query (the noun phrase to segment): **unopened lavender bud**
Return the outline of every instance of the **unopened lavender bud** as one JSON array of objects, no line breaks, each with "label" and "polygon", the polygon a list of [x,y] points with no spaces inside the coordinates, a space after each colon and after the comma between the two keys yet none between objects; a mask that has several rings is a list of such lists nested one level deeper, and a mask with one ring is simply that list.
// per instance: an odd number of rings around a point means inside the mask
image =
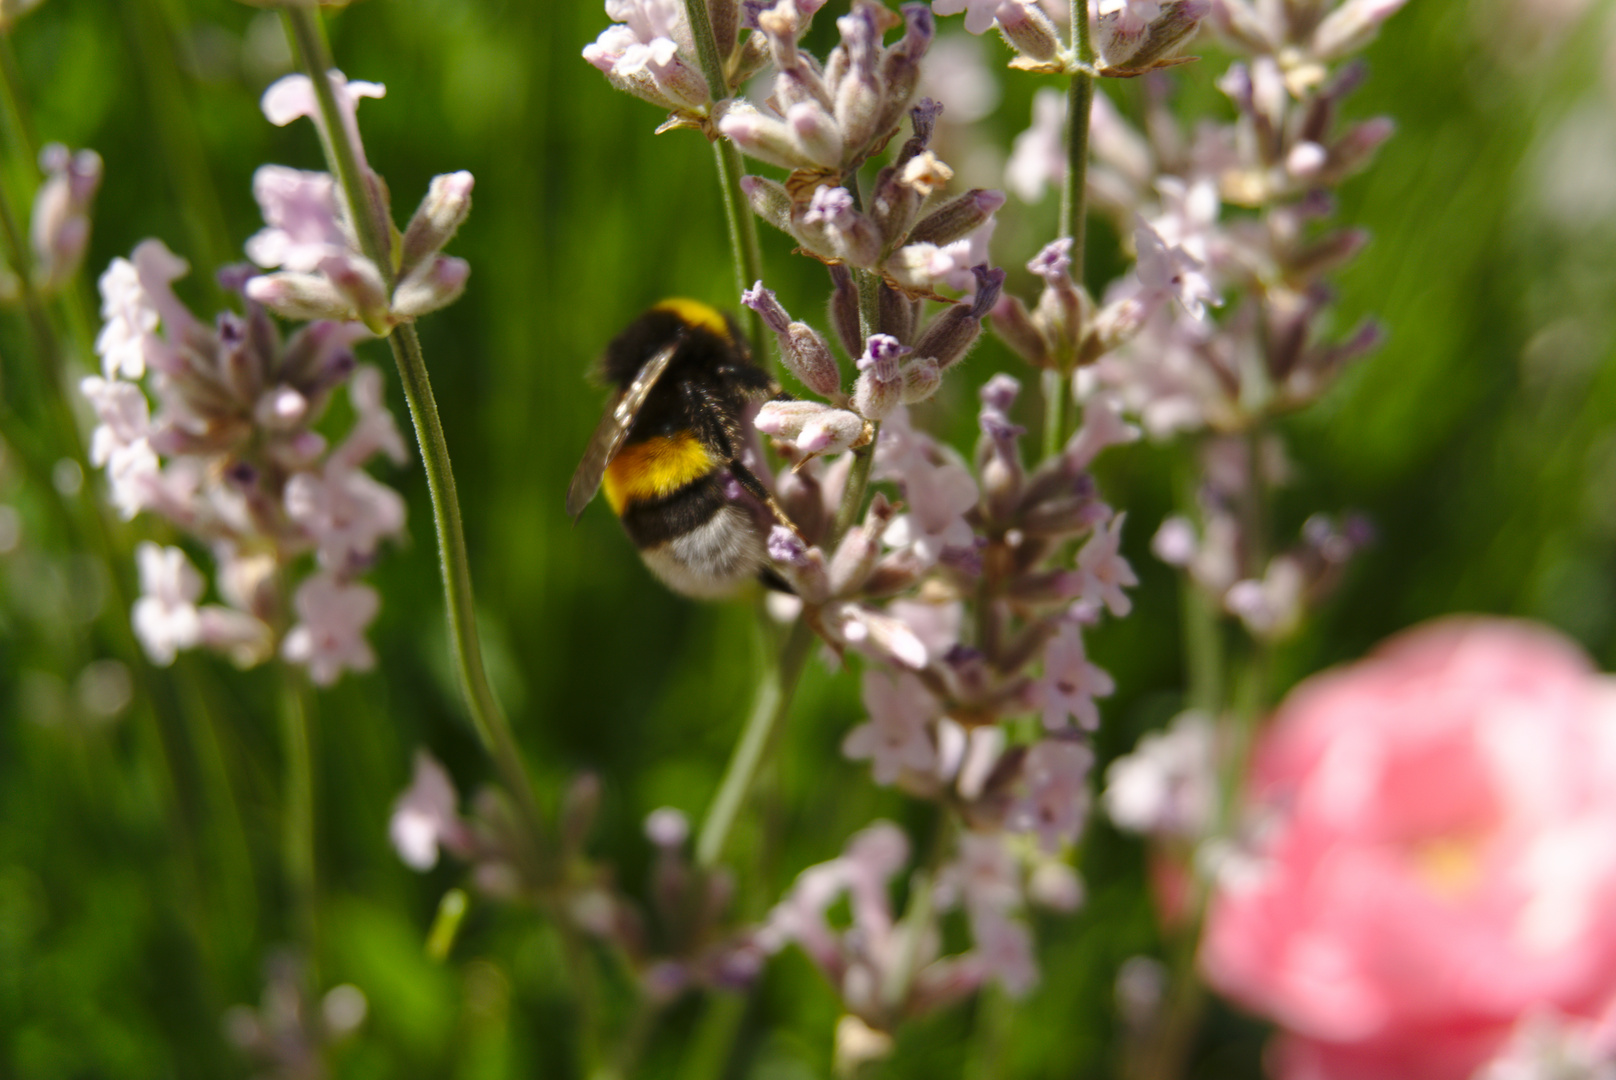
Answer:
[{"label": "unopened lavender bud", "polygon": [[558,832],[564,851],[580,852],[597,817],[602,795],[602,784],[598,773],[585,771],[573,778],[564,792],[558,814]]},{"label": "unopened lavender bud", "polygon": [[707,0],[708,13],[720,57],[727,58],[732,54],[737,43],[741,21],[740,4],[739,0]]},{"label": "unopened lavender bud", "polygon": [[1324,300],[1320,296],[1317,301],[1311,296],[1280,287],[1269,289],[1266,307],[1267,325],[1265,357],[1270,377],[1277,382],[1283,382],[1299,361],[1308,338],[1312,319]]},{"label": "unopened lavender bud", "polygon": [[321,274],[286,272],[278,272],[254,277],[246,283],[245,294],[249,299],[261,304],[288,320],[345,319],[352,315],[353,309],[348,297],[336,287],[329,278]]},{"label": "unopened lavender bud", "polygon": [[864,356],[857,362],[861,373],[854,390],[854,407],[865,417],[878,421],[885,418],[901,401],[903,382],[899,366],[900,357],[912,351],[890,335],[876,334],[870,337]]},{"label": "unopened lavender bud", "polygon": [[395,291],[392,306],[394,315],[403,318],[412,318],[444,307],[456,300],[464,291],[469,275],[469,264],[463,259],[439,255],[420,266],[401,281]]},{"label": "unopened lavender bud", "polygon": [[887,51],[883,61],[881,74],[886,86],[888,103],[883,120],[885,126],[896,124],[918,85],[921,67],[920,63],[935,36],[935,18],[928,4],[910,3],[901,8],[906,27],[904,36]]},{"label": "unopened lavender bud", "polygon": [[839,370],[827,344],[817,331],[805,323],[793,322],[772,291],[767,289],[759,281],[742,295],[742,302],[757,311],[771,331],[775,332],[782,361],[803,383],[815,392],[827,397],[833,396],[840,391]]},{"label": "unopened lavender bud", "polygon": [[791,232],[792,199],[784,186],[772,180],[754,175],[747,175],[740,178],[740,186],[754,212],[761,218],[781,231]]},{"label": "unopened lavender bud", "polygon": [[1058,55],[1062,45],[1053,23],[1037,3],[1009,3],[1000,5],[996,20],[1001,34],[1017,53],[1036,61],[1053,61]]},{"label": "unopened lavender bud", "polygon": [[930,399],[941,386],[942,376],[936,360],[931,357],[920,357],[904,365],[901,372],[903,383],[901,402],[906,405],[919,403]]},{"label": "unopened lavender bud", "polygon": [[963,238],[984,224],[1005,202],[1005,193],[995,190],[973,189],[949,201],[915,225],[906,242],[911,243],[924,242],[942,246]]},{"label": "unopened lavender bud", "polygon": [[902,342],[911,341],[914,335],[918,304],[883,282],[878,285],[878,332],[895,338]]},{"label": "unopened lavender bud", "polygon": [[777,335],[786,333],[791,321],[787,312],[779,302],[773,291],[764,287],[762,281],[758,279],[750,289],[743,291],[741,299],[742,303],[756,312],[768,328]]},{"label": "unopened lavender bud", "polygon": [[900,181],[899,170],[896,166],[886,166],[878,172],[870,201],[870,215],[885,238],[896,239],[906,234],[923,201],[923,196],[915,188]]},{"label": "unopened lavender bud", "polygon": [[878,494],[872,500],[863,523],[848,532],[831,559],[829,570],[832,595],[849,595],[859,590],[874,568],[882,554],[881,538],[896,510],[882,495]]},{"label": "unopened lavender bud", "polygon": [[797,234],[806,240],[817,239],[830,249],[830,253],[858,267],[870,267],[879,258],[882,240],[879,230],[869,218],[855,209],[852,196],[845,188],[822,186],[815,189],[798,222]]},{"label": "unopened lavender bud", "polygon": [[830,265],[828,270],[833,283],[833,289],[829,304],[829,314],[830,320],[845,353],[850,356],[858,356],[865,350],[859,318],[859,300],[857,288],[850,270],[844,265]]},{"label": "unopened lavender bud", "polygon": [[1314,58],[1323,61],[1335,60],[1360,50],[1374,38],[1383,22],[1402,7],[1407,0],[1347,0],[1321,21],[1313,34],[1311,54]]},{"label": "unopened lavender bud", "polygon": [[1395,123],[1388,117],[1376,117],[1352,126],[1347,133],[1330,147],[1329,171],[1332,176],[1339,179],[1356,172],[1366,166],[1376,151],[1395,132]]},{"label": "unopened lavender bud", "polygon": [[834,119],[826,109],[816,101],[804,101],[791,106],[786,110],[785,118],[800,154],[822,166],[833,167],[840,165],[843,154],[843,139]]},{"label": "unopened lavender bud", "polygon": [[428,192],[406,228],[402,243],[401,271],[406,274],[424,259],[440,250],[454,235],[469,213],[474,179],[469,171],[435,176],[430,183]]},{"label": "unopened lavender bud", "polygon": [[1002,341],[1031,365],[1041,368],[1049,366],[1050,360],[1049,344],[1033,321],[1020,299],[1010,294],[1003,294],[991,313],[993,330]]},{"label": "unopened lavender bud", "polygon": [[766,549],[770,559],[778,565],[804,602],[810,604],[821,604],[830,596],[829,577],[823,553],[819,548],[809,546],[790,529],[777,525],[771,530],[766,543]]},{"label": "unopened lavender bud", "polygon": [[763,405],[754,421],[757,432],[793,442],[801,453],[812,455],[838,453],[860,444],[866,438],[865,425],[862,418],[844,409],[837,409],[819,402],[805,401],[771,401]]},{"label": "unopened lavender bud", "polygon": [[362,256],[344,254],[324,258],[319,265],[320,270],[349,302],[350,311],[357,312],[359,318],[377,334],[385,334],[390,328],[388,299],[380,272],[374,264]]},{"label": "unopened lavender bud", "polygon": [[1159,15],[1139,30],[1129,25],[1127,4],[1120,10],[1100,17],[1096,28],[1101,58],[1101,74],[1127,77],[1142,73],[1169,60],[1196,30],[1211,8],[1211,0],[1165,0],[1159,6]]},{"label": "unopened lavender bud", "polygon": [[969,304],[956,304],[935,318],[921,335],[915,346],[916,355],[933,357],[943,371],[962,358],[980,334],[982,317],[992,310],[1001,292],[1005,274],[1004,270],[972,267],[977,280],[977,292]]},{"label": "unopened lavender bud", "polygon": [[827,342],[817,330],[805,323],[793,322],[778,340],[783,362],[811,391],[826,397],[835,397],[841,389],[839,368]]},{"label": "unopened lavender bud", "polygon": [[1337,269],[1354,258],[1369,241],[1369,233],[1362,229],[1345,229],[1328,234],[1321,240],[1299,251],[1287,261],[1289,269],[1298,276],[1303,278],[1318,277]]},{"label": "unopened lavender bud", "polygon": [[728,103],[718,121],[718,131],[745,154],[771,164],[791,170],[813,167],[818,163],[803,152],[790,125],[784,120],[765,114],[743,99],[734,99]]},{"label": "unopened lavender bud", "polygon": [[918,142],[920,149],[924,147],[932,138],[936,122],[944,111],[944,104],[929,97],[924,97],[909,110],[913,140]]}]

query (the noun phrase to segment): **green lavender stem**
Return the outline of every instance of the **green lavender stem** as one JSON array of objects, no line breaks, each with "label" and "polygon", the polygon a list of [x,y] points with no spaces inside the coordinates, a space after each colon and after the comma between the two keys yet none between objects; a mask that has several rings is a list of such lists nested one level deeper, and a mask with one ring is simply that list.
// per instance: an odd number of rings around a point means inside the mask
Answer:
[{"label": "green lavender stem", "polygon": [[[1085,261],[1084,256],[1086,205],[1086,177],[1090,121],[1094,92],[1094,75],[1080,69],[1072,75],[1068,96],[1066,143],[1067,167],[1060,207],[1058,235],[1071,238],[1072,277],[1081,285],[1084,280]],[[1072,49],[1079,64],[1090,65],[1094,59],[1091,47],[1086,0],[1071,0],[1070,13],[1073,36]]]},{"label": "green lavender stem", "polygon": [[[1070,239],[1071,276],[1080,287],[1084,285],[1086,260],[1086,177],[1089,152],[1090,119],[1095,90],[1094,77],[1087,69],[1073,71],[1068,90],[1065,142],[1067,166],[1061,192],[1057,236]],[[1060,370],[1057,378],[1046,378],[1042,386],[1046,402],[1043,447],[1045,458],[1054,456],[1065,440],[1066,400],[1069,393],[1068,371]],[[1087,0],[1071,0],[1072,53],[1078,63],[1087,67],[1094,61],[1089,32]]]},{"label": "green lavender stem", "polygon": [[303,674],[286,664],[281,664],[281,677],[283,697],[281,715],[284,764],[284,798],[282,825],[283,855],[298,937],[312,962],[317,958],[317,885],[315,843],[315,809],[313,751],[309,710],[309,691]]},{"label": "green lavender stem", "polygon": [[[542,835],[542,816],[508,721],[487,679],[477,633],[474,595],[458,497],[446,441],[415,326],[406,322],[393,329],[388,337],[406,397],[429,488],[457,673],[476,731],[535,838]],[[282,10],[293,48],[313,84],[324,121],[322,136],[329,162],[342,187],[363,252],[377,266],[389,293],[395,281],[390,246],[372,190],[360,172],[358,152],[351,142],[327,74],[332,65],[316,9],[293,3]]]},{"label": "green lavender stem", "polygon": [[805,619],[799,618],[792,626],[776,662],[764,671],[751,712],[736,745],[717,793],[699,831],[696,849],[697,865],[707,870],[717,865],[735,821],[762,763],[775,742],[789,712],[792,699],[814,637]]},{"label": "green lavender stem", "polygon": [[1068,377],[1058,369],[1047,369],[1042,372],[1041,387],[1045,401],[1045,415],[1043,433],[1043,455],[1045,459],[1053,458],[1059,453],[1064,443],[1065,405],[1068,394]]},{"label": "green lavender stem", "polygon": [[[740,184],[745,169],[739,151],[729,140],[721,137],[714,140],[714,149],[737,283],[737,296],[762,278],[762,260],[756,222]],[[697,50],[699,63],[713,101],[717,102],[729,96],[724,60],[720,53],[705,0],[685,0],[685,9]],[[765,338],[761,316],[748,308],[744,317],[754,356],[762,357]]]}]

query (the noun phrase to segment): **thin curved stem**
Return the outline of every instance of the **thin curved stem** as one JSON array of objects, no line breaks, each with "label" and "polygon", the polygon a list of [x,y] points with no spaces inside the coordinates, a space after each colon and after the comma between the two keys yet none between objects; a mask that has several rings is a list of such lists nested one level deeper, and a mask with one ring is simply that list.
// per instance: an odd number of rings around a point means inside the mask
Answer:
[{"label": "thin curved stem", "polygon": [[[510,725],[488,681],[477,632],[474,595],[458,497],[446,440],[415,326],[406,322],[394,328],[388,337],[409,408],[429,488],[457,674],[478,737],[493,760],[535,839],[543,835],[542,816]],[[347,200],[363,252],[375,264],[390,292],[395,278],[390,246],[372,188],[361,172],[359,152],[352,142],[327,74],[332,66],[315,9],[295,4],[282,9],[294,49],[313,83],[323,119],[322,138],[331,164]]]},{"label": "thin curved stem", "polygon": [[301,673],[283,663],[281,672],[283,689],[282,730],[284,760],[283,854],[298,936],[307,952],[307,959],[312,964],[317,963],[317,883],[315,845],[315,802],[313,756],[308,688]]},{"label": "thin curved stem", "polygon": [[732,754],[719,788],[701,826],[696,847],[696,863],[707,870],[716,866],[753,782],[784,724],[814,637],[806,619],[799,618],[792,626],[776,662],[765,670],[750,714]]},{"label": "thin curved stem", "polygon": [[[726,137],[714,141],[714,147],[729,237],[736,274],[737,297],[763,278],[762,258],[755,217],[739,184],[744,172],[744,165],[738,149]],[[751,343],[753,355],[761,359],[764,355],[765,336],[761,315],[748,306],[743,313],[747,336]]]}]

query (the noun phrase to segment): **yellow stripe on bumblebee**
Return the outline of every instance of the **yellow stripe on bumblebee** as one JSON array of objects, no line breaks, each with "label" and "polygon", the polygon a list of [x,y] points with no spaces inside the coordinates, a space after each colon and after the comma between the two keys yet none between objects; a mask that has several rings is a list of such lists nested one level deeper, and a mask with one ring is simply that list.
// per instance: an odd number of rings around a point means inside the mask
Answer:
[{"label": "yellow stripe on bumblebee", "polygon": [[688,325],[712,332],[726,342],[733,344],[733,340],[728,323],[723,314],[712,306],[696,300],[685,298],[669,298],[656,304],[651,310],[670,312]]},{"label": "yellow stripe on bumblebee", "polygon": [[624,507],[632,502],[665,497],[708,474],[720,464],[688,429],[673,436],[659,436],[624,445],[605,470],[603,486],[605,497],[615,513],[621,515]]}]

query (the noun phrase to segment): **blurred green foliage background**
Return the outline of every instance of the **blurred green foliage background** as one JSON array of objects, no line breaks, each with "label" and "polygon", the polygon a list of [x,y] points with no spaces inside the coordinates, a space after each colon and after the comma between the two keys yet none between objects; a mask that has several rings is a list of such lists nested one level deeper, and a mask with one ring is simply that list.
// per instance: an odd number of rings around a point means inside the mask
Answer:
[{"label": "blurred green foliage background", "polygon": [[[604,509],[569,524],[561,493],[602,404],[581,374],[605,341],[643,306],[672,293],[736,305],[710,148],[689,131],[653,137],[657,111],[610,88],[578,53],[607,23],[599,4],[512,0],[368,0],[328,19],[338,65],[389,90],[359,113],[371,162],[387,179],[401,220],[436,173],[466,168],[477,176],[476,209],[451,249],[475,268],[464,300],[420,325],[456,468],[492,671],[542,791],[554,798],[577,771],[598,772],[606,793],[593,848],[637,892],[651,855],[639,824],[658,805],[703,812],[745,712],[759,653],[749,606],[687,603],[654,584]],[[1281,658],[1281,686],[1429,615],[1471,609],[1542,618],[1573,634],[1607,667],[1616,664],[1616,289],[1616,102],[1608,11],[1533,0],[1414,1],[1370,49],[1371,76],[1350,112],[1395,115],[1400,132],[1342,195],[1342,219],[1369,227],[1375,241],[1340,282],[1340,326],[1374,312],[1390,327],[1389,343],[1286,429],[1299,477],[1278,505],[1281,538],[1315,510],[1360,509],[1381,532],[1335,599]],[[51,512],[54,496],[8,456],[0,496],[21,533],[0,559],[0,1075],[39,1080],[249,1076],[252,1068],[221,1034],[225,1008],[260,999],[267,959],[294,937],[278,856],[281,768],[275,679],[196,654],[168,670],[142,669],[163,719],[97,719],[82,706],[85,667],[120,648],[96,616],[115,603],[112,582]],[[477,904],[448,963],[429,962],[421,947],[439,897],[460,878],[451,864],[417,876],[386,843],[387,816],[419,745],[432,748],[467,792],[490,778],[452,684],[425,482],[416,464],[384,475],[409,498],[411,542],[381,558],[377,670],[319,695],[317,730],[321,982],[361,986],[371,1015],[332,1062],[340,1077],[576,1076],[570,968],[551,930],[529,914]],[[270,127],[257,97],[290,61],[274,14],[225,0],[49,0],[10,34],[36,138],[98,149],[107,166],[79,303],[93,313],[95,274],[146,236],[159,236],[194,265],[183,291],[200,312],[219,302],[207,280],[260,225],[249,183],[261,162],[323,168],[312,126]],[[1146,889],[1142,847],[1095,821],[1082,856],[1090,903],[1078,916],[1039,919],[1044,985],[1014,1008],[992,994],[905,1030],[891,1076],[1080,1077],[1110,1075],[1118,1055],[1113,980],[1125,957],[1162,950]],[[931,821],[837,753],[842,734],[860,718],[855,676],[812,665],[764,797],[734,847],[753,918],[808,864],[833,857],[852,830],[885,815],[924,835]],[[1145,546],[1170,504],[1178,450],[1140,445],[1108,455],[1101,482],[1111,504],[1128,509],[1127,549],[1142,578],[1135,615],[1092,636],[1096,659],[1119,679],[1098,741],[1103,762],[1175,712],[1182,688],[1174,581]],[[657,1028],[643,1075],[790,1078],[828,1075],[835,999],[800,954],[783,955],[748,1001],[684,1000]],[[1216,1011],[1200,1036],[1193,1076],[1256,1077],[1263,1028]],[[0,313],[0,352],[10,413],[44,431],[32,336],[19,312]],[[813,317],[827,292],[823,270],[765,229],[767,277],[794,314]],[[1003,148],[1027,122],[1038,78],[1002,71],[1008,52],[990,37],[974,42],[1001,77],[1003,99],[980,133]],[[1021,265],[1054,230],[1054,200],[1007,207],[995,255],[1027,292]],[[988,342],[927,421],[969,445],[976,384],[1017,362]],[[1211,83],[1225,63],[1205,41],[1206,62],[1174,71],[1186,105],[1227,116]],[[2,166],[13,186],[38,181],[10,128]],[[158,533],[144,520],[119,528],[124,589],[133,588],[130,544]],[[1111,235],[1098,231],[1091,286],[1123,267]],[[1137,110],[1138,86],[1106,85],[1124,111]],[[738,1015],[741,1033],[731,1056],[719,1036]],[[385,347],[369,344],[364,356],[393,374]]]}]

